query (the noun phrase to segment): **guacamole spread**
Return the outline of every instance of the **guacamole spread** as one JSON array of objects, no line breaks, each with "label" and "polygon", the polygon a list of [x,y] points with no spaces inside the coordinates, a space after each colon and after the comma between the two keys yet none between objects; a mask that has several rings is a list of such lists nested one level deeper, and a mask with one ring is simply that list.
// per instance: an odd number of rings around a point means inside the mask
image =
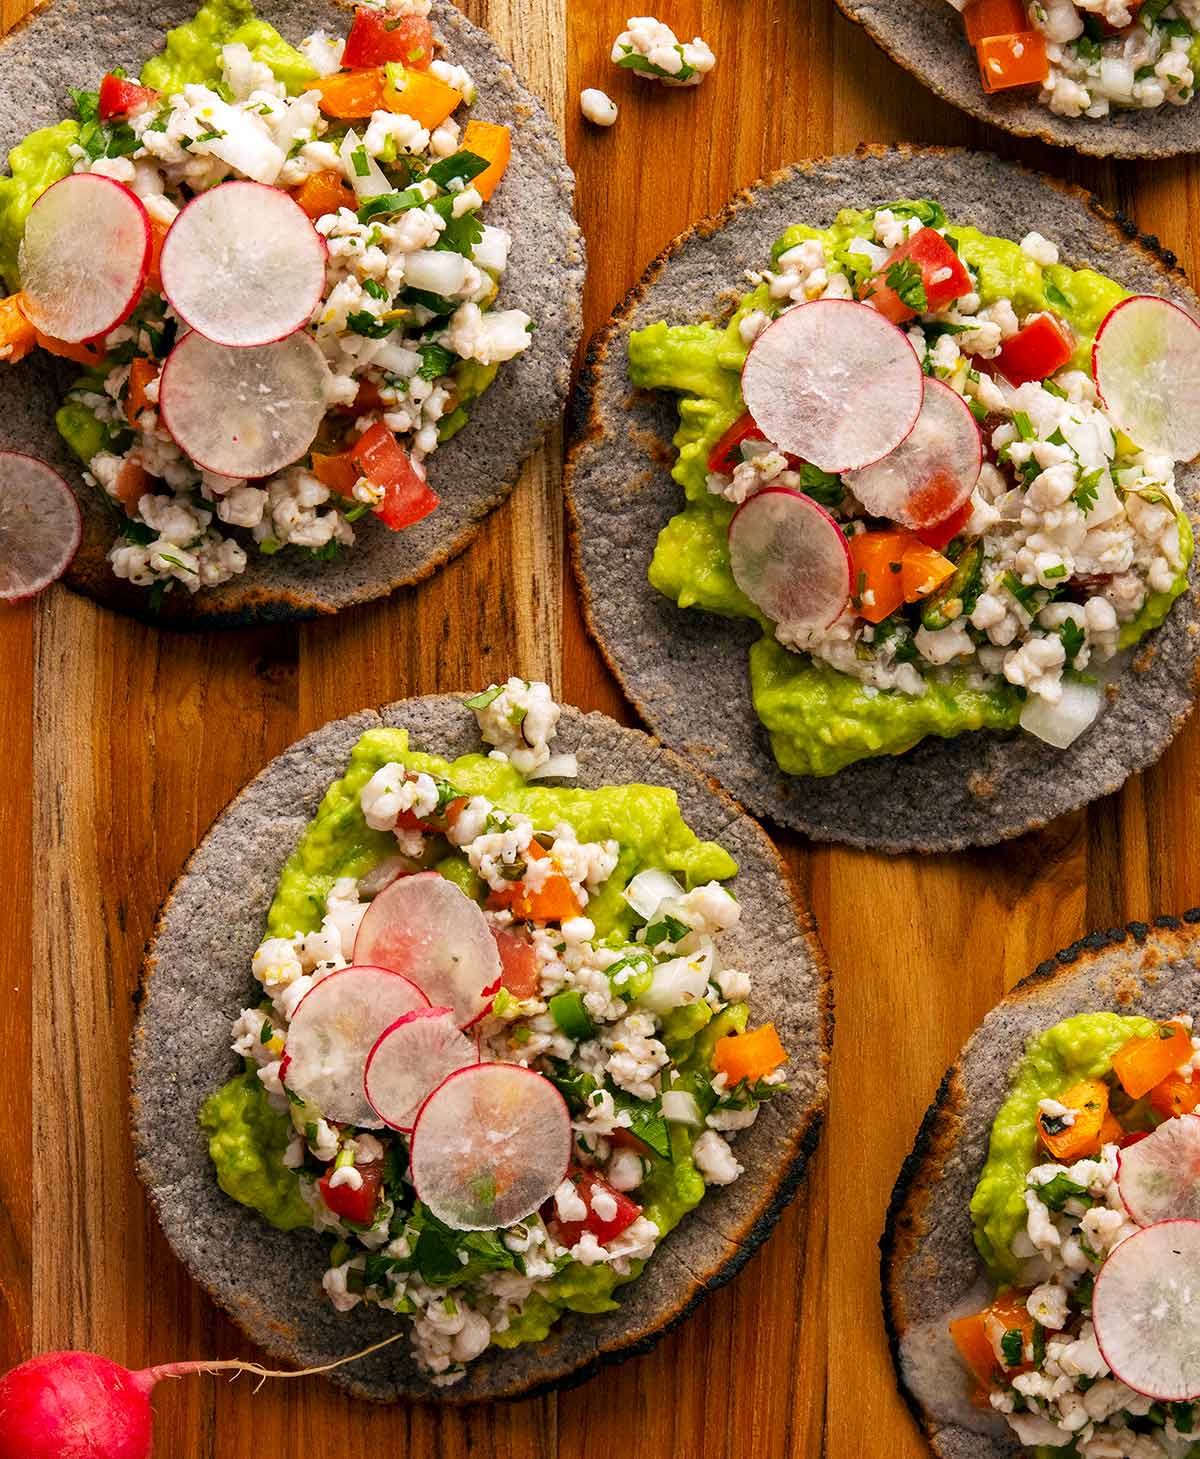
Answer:
[{"label": "guacamole spread", "polygon": [[[1038,234],[1021,244],[949,221],[935,201],[904,201],[880,210],[844,210],[828,229],[796,225],[775,242],[766,272],[726,323],[652,324],[629,337],[629,370],[634,386],[678,394],[675,477],[685,496],[683,507],[662,527],[649,569],[650,583],[680,606],[759,622],[763,634],[749,652],[752,699],[782,770],[799,775],[828,775],[863,757],[902,753],[927,736],[1025,727],[1060,744],[1061,724],[1045,731],[1037,700],[1058,720],[1066,683],[1099,714],[1103,696],[1088,673],[1159,625],[1185,586],[1193,539],[1166,461],[1146,455],[1107,422],[1090,376],[1092,342],[1101,322],[1127,291],[1092,268],[1070,269]],[[905,328],[927,376],[945,381],[964,398],[983,429],[987,457],[970,500],[946,530],[920,534],[870,518],[846,481],[774,449],[746,416],[739,375],[756,337],[783,309],[819,298],[874,298],[884,281],[908,291],[887,316]],[[765,486],[807,493],[836,518],[858,574],[843,614],[824,632],[795,631],[758,608],[733,576],[728,533],[735,512]],[[1045,333],[1044,315],[1054,321],[1054,374],[1011,387],[998,371],[1015,369],[1003,352],[1029,328]],[[904,560],[934,543],[929,574],[913,595],[899,589]],[[960,276],[957,297],[932,308],[942,274]],[[936,270],[912,260],[929,255],[951,264]]]},{"label": "guacamole spread", "polygon": [[[340,1309],[375,1301],[412,1320],[417,1358],[436,1381],[452,1381],[487,1344],[506,1347],[542,1340],[564,1310],[595,1314],[614,1308],[617,1289],[639,1275],[660,1240],[703,1200],[706,1184],[729,1182],[742,1172],[723,1134],[752,1123],[759,1104],[780,1090],[784,1055],[772,1029],[758,1030],[736,1072],[724,1073],[726,1053],[749,1029],[748,976],[712,970],[715,939],[738,922],[742,909],[722,884],[738,866],[723,848],[694,835],[672,791],[646,784],[576,788],[529,778],[547,761],[559,711],[545,686],[514,679],[470,700],[491,751],[448,760],[411,747],[406,729],[372,728],[360,738],[283,868],[253,970],[264,997],[235,1020],[233,1046],[246,1068],[208,1099],[200,1116],[221,1188],[283,1231],[307,1225],[329,1234],[326,1294]],[[557,1086],[575,1124],[574,1174],[523,1220],[503,1229],[455,1230],[418,1199],[407,1177],[411,1136],[331,1120],[282,1060],[294,1011],[313,984],[352,962],[358,928],[387,877],[431,870],[453,883],[492,930],[501,954],[502,982],[483,1021],[470,1026],[484,1060],[523,1064]],[[428,1313],[452,1291],[464,1324],[448,1334]]]}]

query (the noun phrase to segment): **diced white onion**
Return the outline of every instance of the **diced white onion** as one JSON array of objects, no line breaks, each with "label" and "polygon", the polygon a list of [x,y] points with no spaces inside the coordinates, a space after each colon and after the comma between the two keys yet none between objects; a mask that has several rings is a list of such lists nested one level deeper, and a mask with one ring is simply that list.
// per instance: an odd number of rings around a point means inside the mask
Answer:
[{"label": "diced white onion", "polygon": [[652,920],[661,903],[665,900],[682,898],[685,894],[679,883],[669,874],[657,868],[649,868],[633,877],[623,892],[624,898],[634,911],[648,922]]},{"label": "diced white onion", "polygon": [[411,870],[413,863],[397,854],[386,858],[369,871],[360,881],[359,890],[362,896],[369,899],[376,896],[405,872]]},{"label": "diced white onion", "polygon": [[1038,738],[1059,749],[1066,749],[1093,723],[1102,708],[1104,698],[1102,685],[1085,683],[1072,679],[1064,679],[1062,686],[1062,698],[1058,704],[1051,704],[1038,695],[1029,695],[1020,717],[1021,727]]},{"label": "diced white onion", "polygon": [[668,1122],[699,1127],[703,1125],[703,1119],[696,1100],[692,1094],[683,1090],[671,1090],[664,1093],[661,1098],[662,1117]]},{"label": "diced white onion", "polygon": [[639,1005],[655,1013],[664,1014],[675,1008],[693,1003],[704,997],[712,971],[712,948],[706,948],[698,953],[678,957],[656,965],[651,984],[638,1000]]},{"label": "diced white onion", "polygon": [[573,779],[578,776],[578,763],[575,754],[566,752],[552,755],[546,763],[529,773],[526,778],[530,781],[550,778]]},{"label": "diced white onion", "polygon": [[[374,159],[367,154],[357,134],[352,129],[347,131],[340,153],[344,174],[358,197],[363,200],[384,195],[394,189]],[[355,164],[355,151],[360,153],[357,160],[360,167],[365,157],[367,172],[361,176]]]}]

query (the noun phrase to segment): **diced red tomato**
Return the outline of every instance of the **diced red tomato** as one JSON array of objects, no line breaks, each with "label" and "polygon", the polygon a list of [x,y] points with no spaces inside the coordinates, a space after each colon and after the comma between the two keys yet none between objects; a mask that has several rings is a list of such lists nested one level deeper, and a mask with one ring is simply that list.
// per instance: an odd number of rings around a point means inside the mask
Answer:
[{"label": "diced red tomato", "polygon": [[[600,1245],[605,1245],[632,1225],[641,1214],[642,1208],[623,1193],[618,1191],[591,1171],[576,1169],[568,1174],[588,1212],[586,1220],[574,1222],[555,1221],[556,1239],[565,1246],[572,1247],[579,1241],[585,1231],[591,1233]],[[615,1206],[615,1213],[607,1218],[597,1214],[592,1205],[593,1197],[601,1192],[601,1205],[607,1207],[602,1195],[610,1197]]]},{"label": "diced red tomato", "polygon": [[360,1225],[370,1225],[374,1220],[379,1204],[382,1185],[383,1162],[377,1161],[355,1167],[362,1180],[360,1188],[354,1189],[348,1184],[331,1186],[332,1170],[318,1182],[318,1187],[323,1201],[329,1211],[342,1218]]},{"label": "diced red tomato", "polygon": [[384,489],[385,497],[373,511],[391,530],[401,530],[423,519],[439,505],[440,499],[414,465],[408,453],[400,446],[392,432],[380,421],[368,429],[355,445],[350,454],[364,476],[374,485]]},{"label": "diced red tomato", "polygon": [[918,530],[915,534],[922,543],[940,552],[945,547],[961,532],[972,512],[972,505],[969,500],[958,510],[942,521]]},{"label": "diced red tomato", "polygon": [[99,91],[98,108],[100,119],[106,121],[118,116],[124,116],[139,107],[151,104],[157,100],[159,92],[108,73],[102,80]]},{"label": "diced red tomato", "polygon": [[969,274],[951,245],[935,228],[923,227],[904,243],[894,249],[881,269],[867,280],[861,296],[893,323],[903,323],[915,317],[918,311],[903,302],[897,293],[886,282],[889,273],[896,265],[909,261],[920,270],[926,301],[926,313],[944,310],[956,299],[969,292],[971,287]]},{"label": "diced red tomato", "polygon": [[752,416],[747,412],[732,424],[713,447],[708,459],[709,472],[730,475],[741,462],[741,446],[745,441],[766,439],[757,426]]},{"label": "diced red tomato", "polygon": [[996,361],[997,370],[1013,385],[1042,380],[1049,377],[1069,362],[1074,349],[1073,341],[1064,327],[1051,315],[1039,314],[1005,342]]},{"label": "diced red tomato", "polygon": [[516,998],[525,999],[532,997],[538,992],[540,982],[536,955],[531,943],[524,937],[508,928],[493,926],[492,930],[500,956],[502,969],[501,986]]},{"label": "diced red tomato", "polygon": [[411,14],[389,22],[385,12],[364,7],[356,9],[354,21],[347,39],[343,57],[343,66],[352,69],[375,67],[391,62],[399,62],[412,69],[427,70],[434,56],[432,26],[427,18]]}]

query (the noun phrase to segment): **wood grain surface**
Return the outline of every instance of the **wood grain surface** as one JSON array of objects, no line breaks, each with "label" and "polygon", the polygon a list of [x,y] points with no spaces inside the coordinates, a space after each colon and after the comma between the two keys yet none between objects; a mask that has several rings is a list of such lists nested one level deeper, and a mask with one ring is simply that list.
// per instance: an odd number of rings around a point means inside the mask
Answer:
[{"label": "wood grain surface", "polygon": [[[0,615],[0,744],[7,766],[0,804],[0,862],[8,871],[5,983],[0,998],[0,1089],[5,1117],[0,1169],[0,1371],[34,1352],[67,1345],[99,1348],[132,1366],[175,1358],[248,1354],[248,1344],[189,1281],[165,1245],[134,1175],[126,1112],[127,1050],[142,951],[158,903],[198,838],[233,793],[287,743],[333,716],[408,695],[480,685],[510,672],[548,676],[571,702],[630,717],[583,631],[563,552],[557,443],[467,553],[424,587],[324,624],[223,635],[179,636],[129,623],[61,589]],[[316,1379],[268,1386],[190,1379],[157,1394],[159,1459],[408,1455],[420,1459],[715,1459],[916,1458],[925,1452],[894,1392],[879,1316],[876,1244],[891,1183],[945,1064],[996,997],[1038,961],[1087,930],[1200,903],[1199,727],[1193,722],[1159,766],[1093,809],[1000,850],[950,858],[887,858],[782,840],[798,881],[812,899],[835,971],[838,1021],[831,1118],[810,1189],[745,1272],[651,1354],[558,1397],[466,1412],[361,1407]],[[702,33],[716,49],[719,68],[698,91],[667,91],[612,69],[606,55],[628,12],[621,0],[472,0],[464,8],[503,42],[565,125],[590,255],[587,326],[596,327],[670,237],[776,165],[877,140],[982,145],[1083,183],[1163,239],[1200,278],[1200,243],[1192,223],[1200,172],[1194,163],[1103,165],[992,133],[930,98],[822,0],[666,0],[655,9],[682,34]],[[603,85],[623,108],[612,132],[585,128],[576,101],[583,85]],[[0,0],[0,20],[15,23],[26,0]]]}]

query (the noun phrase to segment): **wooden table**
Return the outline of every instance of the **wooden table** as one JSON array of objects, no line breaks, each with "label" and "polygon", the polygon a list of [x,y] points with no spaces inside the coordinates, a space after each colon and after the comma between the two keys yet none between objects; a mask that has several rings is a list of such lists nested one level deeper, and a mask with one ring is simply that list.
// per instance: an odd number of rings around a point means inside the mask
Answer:
[{"label": "wooden table", "polygon": [[[327,623],[219,635],[177,636],[125,621],[61,589],[0,615],[0,744],[8,768],[0,809],[0,863],[8,869],[7,974],[0,1012],[4,1136],[0,1164],[0,1371],[41,1349],[95,1347],[133,1366],[175,1357],[247,1355],[250,1346],[188,1279],[162,1239],[134,1173],[126,1117],[127,1041],[136,1006],[140,956],[158,904],[197,839],[233,793],[288,742],[334,716],[408,695],[480,685],[511,672],[548,676],[572,703],[630,716],[583,630],[563,548],[556,444],[468,552],[421,589]],[[989,1005],[1034,964],[1088,930],[1200,903],[1199,725],[1193,721],[1159,766],[1093,809],[999,850],[952,858],[885,858],[779,838],[817,913],[837,979],[838,1037],[829,1128],[807,1193],[744,1272],[652,1353],[562,1396],[474,1411],[361,1407],[318,1379],[263,1388],[196,1379],[159,1392],[159,1459],[342,1459],[347,1454],[490,1459],[611,1459],[919,1456],[926,1453],[895,1394],[878,1311],[876,1245],[892,1180],[943,1069]],[[1086,184],[1196,266],[1200,243],[1190,223],[1200,172],[1193,163],[1104,165],[992,133],[933,100],[822,0],[685,0],[657,9],[682,34],[702,33],[716,49],[719,69],[697,92],[670,93],[613,70],[605,57],[628,12],[623,0],[470,0],[467,11],[502,40],[565,124],[591,260],[586,322],[594,329],[671,236],[780,163],[891,139],[986,146]],[[623,106],[612,132],[584,129],[576,103],[581,86],[600,84]],[[0,20],[15,22],[26,0],[0,0]]]}]

